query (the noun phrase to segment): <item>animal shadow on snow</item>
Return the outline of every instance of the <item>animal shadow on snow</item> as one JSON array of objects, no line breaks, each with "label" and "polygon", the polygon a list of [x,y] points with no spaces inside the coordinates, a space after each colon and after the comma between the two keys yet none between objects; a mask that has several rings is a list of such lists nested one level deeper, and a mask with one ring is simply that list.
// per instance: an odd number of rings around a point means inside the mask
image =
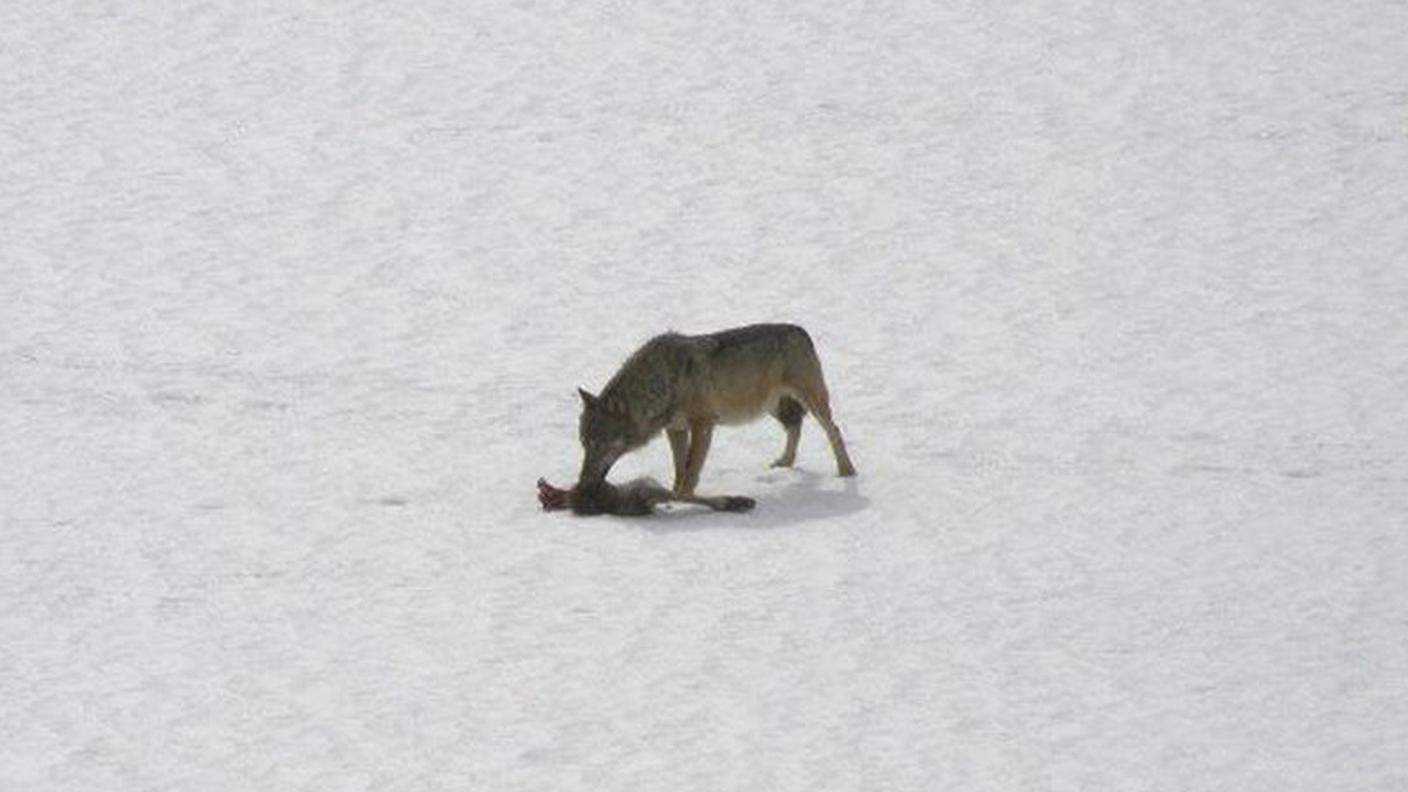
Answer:
[{"label": "animal shadow on snow", "polygon": [[868,507],[870,500],[860,493],[857,478],[839,478],[799,469],[770,473],[764,482],[788,478],[793,479],[778,491],[762,495],[734,490],[706,491],[708,495],[744,495],[757,498],[757,505],[753,510],[743,513],[714,512],[703,508],[676,504],[667,509],[661,509],[646,520],[650,529],[658,532],[704,530],[720,528],[763,529],[794,525],[820,519],[836,518],[858,512]]}]

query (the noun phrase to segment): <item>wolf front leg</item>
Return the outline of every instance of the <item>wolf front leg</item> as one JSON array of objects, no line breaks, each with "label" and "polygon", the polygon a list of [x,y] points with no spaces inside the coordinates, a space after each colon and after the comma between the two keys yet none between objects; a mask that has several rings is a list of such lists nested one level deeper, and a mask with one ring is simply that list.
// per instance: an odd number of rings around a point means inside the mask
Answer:
[{"label": "wolf front leg", "polygon": [[689,443],[689,429],[667,429],[667,435],[671,449],[674,472],[673,489],[676,494],[682,492],[685,480],[688,461]]},{"label": "wolf front leg", "polygon": [[702,469],[710,447],[713,428],[713,422],[708,420],[695,420],[690,423],[690,441],[684,478],[682,482],[677,482],[676,493],[683,496],[692,496],[698,483]]}]

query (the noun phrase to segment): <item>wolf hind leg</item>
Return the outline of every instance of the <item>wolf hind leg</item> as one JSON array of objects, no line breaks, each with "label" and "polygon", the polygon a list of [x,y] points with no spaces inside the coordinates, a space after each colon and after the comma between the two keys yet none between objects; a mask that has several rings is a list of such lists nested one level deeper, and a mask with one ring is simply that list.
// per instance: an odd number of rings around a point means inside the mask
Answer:
[{"label": "wolf hind leg", "polygon": [[818,371],[815,386],[798,392],[799,398],[807,409],[815,418],[826,434],[836,462],[838,475],[844,477],[854,476],[856,471],[849,455],[839,427],[834,422],[830,408],[828,393]]},{"label": "wolf hind leg", "polygon": [[802,421],[805,415],[805,409],[797,400],[783,395],[770,413],[782,424],[786,432],[786,440],[784,449],[780,456],[772,463],[772,467],[790,467],[794,464],[799,440]]},{"label": "wolf hind leg", "polygon": [[826,434],[836,461],[838,475],[845,477],[855,475],[855,468],[849,457],[841,432],[834,422],[830,408],[829,395],[819,358],[809,336],[802,332],[787,351],[787,359],[783,375],[783,386],[807,411],[813,415]]}]

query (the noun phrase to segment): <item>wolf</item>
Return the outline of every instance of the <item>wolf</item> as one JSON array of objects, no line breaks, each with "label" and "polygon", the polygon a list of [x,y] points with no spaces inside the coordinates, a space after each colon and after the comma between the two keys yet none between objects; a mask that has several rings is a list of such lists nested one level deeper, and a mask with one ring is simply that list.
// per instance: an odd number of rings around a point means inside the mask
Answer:
[{"label": "wolf", "polygon": [[674,466],[673,492],[682,498],[694,495],[716,425],[744,423],[770,412],[787,432],[784,450],[772,465],[786,468],[794,463],[803,417],[811,413],[826,433],[840,477],[857,473],[831,413],[829,394],[812,339],[804,329],[792,324],[755,324],[702,335],[685,335],[668,331],[649,340],[628,358],[597,396],[579,387],[582,406],[578,436],[584,452],[578,486],[588,490],[603,481],[620,456],[645,445],[664,431],[669,440]]}]

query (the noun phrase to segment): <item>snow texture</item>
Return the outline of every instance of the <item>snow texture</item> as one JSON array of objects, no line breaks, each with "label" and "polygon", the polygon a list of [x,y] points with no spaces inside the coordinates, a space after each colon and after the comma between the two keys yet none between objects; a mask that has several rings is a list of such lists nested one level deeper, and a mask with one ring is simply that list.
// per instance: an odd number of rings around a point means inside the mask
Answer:
[{"label": "snow texture", "polygon": [[[629,2],[11,2],[0,6],[0,790],[1395,790],[1408,788],[1408,9],[1402,2]],[[815,336],[860,477],[840,481],[815,422],[806,422],[797,470],[768,470],[783,435],[771,422],[718,431],[700,491],[758,497],[746,516],[680,508],[644,521],[540,513],[533,482],[570,483],[579,463],[576,386],[600,387],[635,345],[666,328],[699,333],[754,321],[799,321]],[[670,474],[661,441],[618,464],[614,478]]]}]

